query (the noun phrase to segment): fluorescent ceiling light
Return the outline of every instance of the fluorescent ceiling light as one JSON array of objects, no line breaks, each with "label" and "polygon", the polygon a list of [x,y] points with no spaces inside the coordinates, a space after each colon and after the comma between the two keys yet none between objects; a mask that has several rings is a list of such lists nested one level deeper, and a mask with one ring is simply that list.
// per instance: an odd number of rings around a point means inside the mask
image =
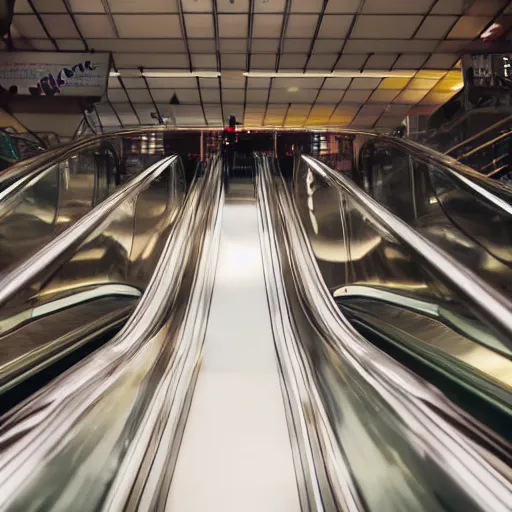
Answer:
[{"label": "fluorescent ceiling light", "polygon": [[218,72],[214,71],[195,71],[191,72],[179,71],[161,71],[156,70],[152,71],[143,71],[142,74],[144,77],[151,78],[188,78],[192,77],[207,78],[216,78],[222,75]]},{"label": "fluorescent ceiling light", "polygon": [[112,77],[116,77],[120,76],[120,73],[115,71],[110,71],[109,76]]},{"label": "fluorescent ceiling light", "polygon": [[307,72],[303,73],[297,72],[276,72],[258,71],[244,72],[243,75],[247,77],[260,78],[360,78],[385,78],[392,77],[411,78],[416,74],[417,70],[402,70],[398,71],[394,70],[390,71],[383,70],[375,71],[353,71],[348,70],[344,71],[336,71],[328,73],[316,72]]}]

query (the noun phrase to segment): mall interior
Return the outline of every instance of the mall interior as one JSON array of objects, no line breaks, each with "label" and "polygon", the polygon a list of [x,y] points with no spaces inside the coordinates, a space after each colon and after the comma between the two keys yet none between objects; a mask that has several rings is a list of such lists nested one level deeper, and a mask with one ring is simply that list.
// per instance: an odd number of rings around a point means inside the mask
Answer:
[{"label": "mall interior", "polygon": [[0,0],[0,511],[285,512],[512,512],[512,3],[507,0]]}]

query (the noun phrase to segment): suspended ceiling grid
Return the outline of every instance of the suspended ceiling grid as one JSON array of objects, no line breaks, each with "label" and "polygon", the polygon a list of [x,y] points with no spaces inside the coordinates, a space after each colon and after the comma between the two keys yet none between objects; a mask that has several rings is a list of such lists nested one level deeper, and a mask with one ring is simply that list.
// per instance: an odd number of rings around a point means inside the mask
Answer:
[{"label": "suspended ceiling grid", "polygon": [[[143,0],[17,0],[12,30],[13,45],[16,50],[68,51],[112,51],[115,69],[120,74],[109,78],[108,97],[97,108],[102,127],[108,129],[155,123],[152,113],[157,113],[168,122],[184,126],[219,126],[228,115],[236,115],[247,127],[270,126],[319,126],[388,127],[398,125],[410,111],[431,111],[455,94],[462,84],[457,62],[471,41],[487,37],[511,39],[512,9],[509,1],[499,0],[233,0]],[[350,78],[308,77],[308,73],[350,71],[387,71],[414,70],[408,77],[360,77]],[[140,68],[147,72],[220,72],[220,77],[184,76],[143,77]],[[245,77],[242,72],[306,72],[305,78],[263,77]],[[169,105],[173,93],[177,95],[180,105]]]}]

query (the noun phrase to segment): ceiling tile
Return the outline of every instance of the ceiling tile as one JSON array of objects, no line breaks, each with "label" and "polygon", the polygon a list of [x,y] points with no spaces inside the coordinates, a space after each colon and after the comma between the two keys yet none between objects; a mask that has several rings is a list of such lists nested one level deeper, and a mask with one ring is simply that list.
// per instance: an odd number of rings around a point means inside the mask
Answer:
[{"label": "ceiling tile", "polygon": [[71,38],[80,37],[72,21],[71,17],[67,14],[44,14],[40,16],[51,35],[55,38]]},{"label": "ceiling tile", "polygon": [[459,15],[464,13],[465,4],[467,4],[467,0],[438,0],[431,12],[431,14],[454,14]]},{"label": "ceiling tile", "polygon": [[[182,39],[95,39],[89,42],[90,47],[98,51],[110,51],[118,53],[139,53],[143,52],[154,53],[186,53],[186,48]],[[60,48],[62,41],[59,41]]]},{"label": "ceiling tile", "polygon": [[432,5],[432,0],[366,0],[361,13],[366,14],[426,14]]},{"label": "ceiling tile", "polygon": [[[81,39],[59,39],[59,49],[64,51],[71,52],[80,52],[84,51],[84,44]],[[52,44],[52,49],[54,49],[53,46]]]},{"label": "ceiling tile", "polygon": [[429,90],[431,89],[437,84],[438,80],[434,79],[418,78],[413,78],[409,84],[408,83],[407,89],[414,90]]},{"label": "ceiling tile", "polygon": [[82,0],[67,0],[73,13],[105,13],[105,12],[102,0],[88,0],[85,2]]},{"label": "ceiling tile", "polygon": [[17,37],[18,34],[23,37],[30,38],[46,38],[46,35],[39,22],[35,15],[15,15],[12,22],[11,29],[12,37]]},{"label": "ceiling tile", "polygon": [[[231,53],[238,54],[246,53],[247,49],[247,39],[220,39],[220,52],[223,54]],[[216,47],[210,43],[210,47],[214,52]]]},{"label": "ceiling tile", "polygon": [[337,0],[332,0],[328,2],[325,13],[328,14],[342,14],[346,13],[348,14],[357,12],[360,4],[360,0],[345,0],[341,1]]},{"label": "ceiling tile", "polygon": [[373,38],[379,39],[380,38],[385,39],[410,38],[423,19],[421,16],[408,15],[404,16],[380,15],[361,15],[357,17],[351,37],[355,39],[365,39],[370,33]]},{"label": "ceiling tile", "polygon": [[351,83],[350,88],[352,90],[373,90],[378,87],[381,82],[381,78],[354,78]]},{"label": "ceiling tile", "polygon": [[313,53],[329,53],[334,52],[338,53],[340,51],[344,41],[337,39],[317,39],[314,46]]},{"label": "ceiling tile", "polygon": [[388,78],[384,78],[380,84],[378,89],[394,89],[392,90],[401,89],[406,87],[410,80],[409,78],[392,77]]},{"label": "ceiling tile", "polygon": [[433,54],[426,63],[423,67],[430,69],[448,69],[452,68],[456,61],[458,60],[459,56],[454,54]]},{"label": "ceiling tile", "polygon": [[265,0],[255,0],[254,3],[255,13],[265,12],[269,12],[273,13],[280,12],[284,12],[285,8],[285,4],[286,0],[271,0],[273,1]]},{"label": "ceiling tile", "polygon": [[283,51],[285,53],[308,53],[311,45],[311,39],[296,39],[284,38]]},{"label": "ceiling tile", "polygon": [[[13,39],[13,44],[17,51],[21,50],[30,51],[54,51],[55,48],[52,42],[48,39]],[[80,50],[84,49],[83,43],[80,41]]]},{"label": "ceiling tile", "polygon": [[314,15],[292,14],[288,17],[288,21],[286,29],[286,37],[293,38],[312,38],[314,34],[318,20],[318,16]]},{"label": "ceiling tile", "polygon": [[234,54],[228,53],[230,54],[221,54],[221,64],[222,70],[229,69],[234,69],[245,70],[247,58],[245,53],[243,54]]},{"label": "ceiling tile", "polygon": [[263,70],[272,70],[275,68],[276,58],[275,54],[255,54],[251,56],[251,69],[256,70],[258,69]]},{"label": "ceiling tile", "polygon": [[211,14],[184,14],[185,24],[188,37],[193,38],[214,38],[214,34],[213,17]]},{"label": "ceiling tile", "polygon": [[390,70],[397,59],[397,54],[375,54],[371,55],[367,62],[366,61],[365,69],[370,70]]},{"label": "ceiling tile", "polygon": [[223,103],[227,104],[238,103],[243,103],[245,98],[245,89],[227,89],[223,91],[223,95],[222,99]]},{"label": "ceiling tile", "polygon": [[82,34],[86,38],[115,38],[116,36],[108,17],[105,15],[99,15],[95,14],[89,15],[79,15],[74,15],[75,20]]},{"label": "ceiling tile", "polygon": [[236,0],[236,2],[232,2],[232,0],[217,0],[217,12],[222,13],[236,13],[243,12],[247,13],[249,10],[249,0]]},{"label": "ceiling tile", "polygon": [[237,37],[245,38],[247,37],[248,25],[248,15],[244,14],[228,15],[230,14],[218,14],[219,29],[219,33],[220,37],[225,38],[239,38]]},{"label": "ceiling tile", "polygon": [[108,91],[108,98],[111,102],[115,103],[126,102],[128,101],[126,94],[123,89],[114,89]]},{"label": "ceiling tile", "polygon": [[279,63],[279,69],[303,69],[306,63],[307,54],[282,54]]},{"label": "ceiling tile", "polygon": [[372,128],[377,121],[378,121],[379,115],[359,115],[351,122],[350,126],[354,128],[364,128],[368,129]]},{"label": "ceiling tile", "polygon": [[323,19],[318,36],[320,38],[345,38],[347,34],[352,22],[354,17],[351,15],[324,15]]},{"label": "ceiling tile", "polygon": [[283,19],[283,15],[272,15],[256,14],[253,18],[253,32],[252,34],[253,38],[279,38],[281,33]]},{"label": "ceiling tile", "polygon": [[424,21],[415,37],[419,39],[440,39],[444,38],[456,21],[458,17],[454,16],[428,16]]},{"label": "ceiling tile", "polygon": [[193,54],[191,55],[193,70],[213,70],[217,69],[217,58],[215,54]]},{"label": "ceiling tile", "polygon": [[[142,77],[134,78],[126,78],[124,77],[122,78],[124,86],[129,89],[132,88],[144,88],[146,87],[144,81]],[[148,79],[148,83],[151,80],[153,79]]]},{"label": "ceiling tile", "polygon": [[[52,0],[32,0],[35,10],[39,13],[67,13],[63,2]],[[33,12],[29,6],[29,10],[26,10],[26,7],[24,7],[25,12]],[[28,1],[24,5],[28,4],[30,5]]]},{"label": "ceiling tile", "polygon": [[[180,89],[197,88],[197,83],[196,78],[184,78],[166,77],[161,78],[147,78],[148,83],[151,89]],[[144,87],[143,80],[140,80],[141,84],[139,87]],[[218,83],[218,79],[214,81]]]},{"label": "ceiling tile", "polygon": [[411,40],[377,40],[379,39],[365,40],[361,39],[359,40],[349,39],[344,50],[347,53],[408,53],[433,52],[439,43],[439,40],[421,40],[417,39]]},{"label": "ceiling tile", "polygon": [[199,95],[197,88],[194,89],[162,89],[152,90],[152,94],[156,102],[164,102],[169,103],[172,96],[175,93],[180,103],[197,104],[200,102]]},{"label": "ceiling tile", "polygon": [[181,29],[178,15],[151,15],[147,14],[133,15],[122,15],[114,15],[114,20],[119,33],[120,37],[133,38],[166,38],[170,35],[174,35],[181,34]]},{"label": "ceiling tile", "polygon": [[318,78],[278,78],[273,78],[273,88],[277,88],[286,89],[291,87],[295,87],[301,89],[313,89],[318,90],[318,88],[322,86],[324,79],[320,77]]},{"label": "ceiling tile", "polygon": [[219,79],[217,78],[199,78],[201,90],[203,90],[203,88],[217,88],[218,90],[219,84]]},{"label": "ceiling tile", "polygon": [[247,95],[246,102],[255,104],[256,103],[265,103],[267,102],[268,94],[268,89],[248,89],[247,91]]},{"label": "ceiling tile", "polygon": [[468,45],[471,41],[467,39],[463,39],[459,40],[452,39],[450,40],[445,40],[441,41],[436,49],[436,52],[452,54],[456,53],[460,56],[461,54],[466,52]]},{"label": "ceiling tile", "polygon": [[[112,13],[141,13],[145,12],[149,13],[153,12],[164,13],[178,13],[177,0],[108,0],[109,5]],[[195,4],[196,0],[192,1],[188,0],[183,0],[184,5],[191,3]],[[82,3],[89,3],[89,0],[76,0]],[[198,3],[206,0],[199,0]]]},{"label": "ceiling tile", "polygon": [[248,80],[248,86],[249,88],[260,89],[268,89],[270,85],[270,78],[253,78],[249,77]]},{"label": "ceiling tile", "polygon": [[343,103],[364,103],[373,92],[370,90],[347,90],[343,98]]},{"label": "ceiling tile", "polygon": [[340,101],[345,91],[340,89],[338,90],[330,90],[322,89],[319,94],[318,99],[317,97],[316,103],[336,103]]},{"label": "ceiling tile", "polygon": [[181,69],[189,67],[188,56],[185,54],[158,54],[136,53],[131,54],[125,53],[117,53],[115,56],[115,62],[118,68],[140,67],[151,68],[160,68]]},{"label": "ceiling tile", "polygon": [[334,65],[338,57],[336,53],[330,54],[316,54],[311,57],[308,63],[307,68],[309,70],[319,70],[330,71]]},{"label": "ceiling tile", "polygon": [[351,80],[350,78],[327,78],[324,83],[323,88],[323,90],[328,89],[339,89],[343,90],[347,88],[350,84]]},{"label": "ceiling tile", "polygon": [[28,0],[17,0],[14,5],[14,14],[21,13],[28,13],[33,14],[33,12]]},{"label": "ceiling tile", "polygon": [[402,54],[398,59],[392,69],[420,69],[427,59],[429,54]]},{"label": "ceiling tile", "polygon": [[287,89],[282,89],[272,88],[269,101],[271,103],[306,103],[311,104],[315,99],[319,91],[312,89],[300,89],[297,91],[292,92]]},{"label": "ceiling tile", "polygon": [[456,24],[447,36],[450,39],[472,39],[478,36],[480,33],[491,20],[492,18],[488,17],[470,16],[463,16]]},{"label": "ceiling tile", "polygon": [[293,13],[320,13],[323,4],[323,0],[292,0],[290,12]]},{"label": "ceiling tile", "polygon": [[[189,39],[188,44],[189,42],[189,48],[191,53],[216,53],[216,47],[214,43],[213,44],[211,39]],[[220,40],[221,44],[225,40]]]},{"label": "ceiling tile", "polygon": [[343,54],[340,58],[336,66],[336,69],[360,69],[364,64],[367,58],[367,54]]},{"label": "ceiling tile", "polygon": [[502,9],[510,0],[474,0],[468,9],[467,14],[480,16],[481,15],[495,16],[501,8]]},{"label": "ceiling tile", "polygon": [[245,88],[245,86],[247,79],[241,72],[235,71],[226,71],[222,73],[221,81],[223,89],[232,88]]},{"label": "ceiling tile", "polygon": [[251,53],[276,53],[278,49],[279,43],[279,39],[254,39],[253,37],[251,45]]},{"label": "ceiling tile", "polygon": [[372,94],[368,100],[369,103],[385,103],[385,104],[389,103],[399,94],[401,90],[385,89],[376,89]]},{"label": "ceiling tile", "polygon": [[416,104],[424,98],[428,92],[427,90],[406,90],[402,92],[395,98],[394,103],[407,104]]},{"label": "ceiling tile", "polygon": [[129,93],[130,100],[134,103],[149,103],[151,102],[151,98],[147,89],[130,89],[128,95]]}]

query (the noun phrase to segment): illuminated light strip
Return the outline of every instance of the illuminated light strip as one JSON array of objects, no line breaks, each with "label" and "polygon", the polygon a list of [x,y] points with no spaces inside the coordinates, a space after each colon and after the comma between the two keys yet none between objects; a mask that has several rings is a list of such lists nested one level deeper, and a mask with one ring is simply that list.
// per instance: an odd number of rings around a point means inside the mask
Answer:
[{"label": "illuminated light strip", "polygon": [[392,77],[411,78],[418,72],[414,70],[387,71],[385,70],[379,71],[353,71],[347,70],[345,71],[336,71],[327,73],[307,72],[303,73],[297,72],[276,72],[258,71],[244,72],[243,75],[247,77],[258,78],[388,78]]}]

